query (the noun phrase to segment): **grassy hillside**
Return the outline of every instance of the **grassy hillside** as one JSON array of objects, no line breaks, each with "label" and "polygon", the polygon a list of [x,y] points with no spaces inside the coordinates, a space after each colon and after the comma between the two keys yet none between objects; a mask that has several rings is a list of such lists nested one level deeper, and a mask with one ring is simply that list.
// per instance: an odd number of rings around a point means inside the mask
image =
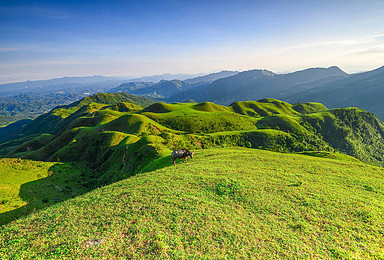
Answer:
[{"label": "grassy hillside", "polygon": [[[0,258],[59,258],[67,254],[77,258],[106,258],[117,257],[140,258],[185,258],[192,255],[202,258],[301,258],[384,258],[382,235],[383,179],[384,169],[362,164],[359,160],[375,165],[384,165],[384,124],[372,114],[358,108],[334,109],[330,110],[318,103],[291,104],[274,99],[265,99],[258,101],[236,102],[227,107],[208,102],[202,103],[157,103],[144,107],[117,94],[100,94],[65,107],[59,107],[31,123],[19,138],[0,145],[0,154],[21,159],[4,158],[0,163],[0,224],[4,224],[0,229]],[[173,149],[187,148],[196,151],[196,157],[186,164],[180,163],[174,168],[170,156]],[[280,153],[238,147],[256,148],[284,152]]]},{"label": "grassy hillside", "polygon": [[0,259],[33,258],[61,258],[69,255],[74,258],[129,258],[140,259],[167,258],[176,259],[194,257],[208,259],[228,258],[285,259],[309,258],[340,259],[380,259],[384,257],[383,243],[384,169],[352,162],[242,148],[200,150],[188,163],[181,162],[172,167],[170,157],[166,157],[163,166],[171,166],[141,174],[60,203],[0,227]]},{"label": "grassy hillside", "polygon": [[89,172],[85,164],[43,162],[19,159],[5,158],[0,160],[0,225],[11,221],[25,215],[38,209],[44,208],[53,204],[76,196],[90,190],[92,180],[92,176]]},{"label": "grassy hillside", "polygon": [[[133,104],[140,109],[155,102],[151,99],[127,94],[128,93],[99,93],[99,94],[88,96],[80,100],[65,106],[59,106],[44,114],[27,124],[18,124],[14,127],[6,129],[0,132],[7,132],[0,140],[2,143],[11,139],[23,138],[26,136],[42,134],[49,134],[56,133],[64,128],[74,120],[91,112],[103,108],[103,106],[115,106],[120,103],[128,103]],[[116,108],[111,107],[112,110],[116,110]]]},{"label": "grassy hillside", "polygon": [[[122,166],[123,157],[130,155],[130,162],[138,166],[142,160],[152,160],[175,149],[187,148],[194,150],[203,148],[237,146],[288,152],[317,151],[340,152],[351,155],[362,161],[376,165],[384,165],[384,124],[372,114],[356,108],[329,110],[323,105],[318,103],[300,103],[294,105],[274,99],[265,99],[258,101],[236,102],[227,107],[208,102],[200,103],[155,103],[144,108],[134,103],[120,101],[131,96],[127,94],[118,94],[100,94],[90,97],[66,107],[59,107],[33,121],[21,134],[22,138],[0,145],[0,153],[9,156],[16,156],[35,160],[66,161],[87,161],[100,176],[109,171],[113,176],[129,176],[135,173],[135,167],[126,168]],[[114,169],[117,164],[120,170]]]},{"label": "grassy hillside", "polygon": [[[90,99],[86,99],[70,106],[58,108],[31,123],[30,127],[22,134],[23,138],[9,141],[0,145],[0,152],[3,156],[41,161],[87,164],[90,173],[78,177],[79,173],[68,174],[69,178],[81,180],[79,188],[74,184],[75,195],[84,192],[83,187],[89,190],[127,178],[138,173],[166,165],[164,159],[171,154],[172,150],[186,148],[194,151],[218,147],[243,147],[263,149],[284,152],[302,153],[329,158],[344,158],[346,154],[354,156],[358,160],[375,165],[384,165],[384,124],[370,113],[357,108],[327,110],[323,105],[316,103],[305,103],[293,105],[274,99],[266,99],[258,101],[237,102],[227,107],[208,102],[202,103],[156,103],[144,108],[136,104],[112,100],[116,104],[105,104],[92,102],[106,102],[104,93]],[[2,199],[8,200],[7,212],[13,206],[14,212],[21,212],[24,205],[17,196],[10,195]],[[27,212],[49,204],[31,203]],[[28,135],[35,127],[41,133]],[[63,185],[59,180],[51,187]],[[13,170],[3,168],[5,173]],[[62,198],[67,198],[69,194],[64,194]],[[46,172],[38,175],[46,176]]]}]

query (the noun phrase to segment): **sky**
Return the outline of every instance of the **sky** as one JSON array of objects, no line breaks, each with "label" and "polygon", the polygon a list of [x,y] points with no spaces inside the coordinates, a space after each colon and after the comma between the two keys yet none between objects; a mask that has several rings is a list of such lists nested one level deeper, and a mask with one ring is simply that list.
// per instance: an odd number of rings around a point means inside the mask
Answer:
[{"label": "sky", "polygon": [[85,76],[94,75],[134,77],[167,73],[199,74],[228,70],[268,69],[274,72],[285,73],[312,67],[327,67],[335,65],[349,73],[371,70],[384,65],[384,0],[378,0],[252,0],[208,0],[180,1],[176,0],[104,1],[93,0],[59,1],[6,1],[0,0],[0,83],[53,78],[67,76]]}]

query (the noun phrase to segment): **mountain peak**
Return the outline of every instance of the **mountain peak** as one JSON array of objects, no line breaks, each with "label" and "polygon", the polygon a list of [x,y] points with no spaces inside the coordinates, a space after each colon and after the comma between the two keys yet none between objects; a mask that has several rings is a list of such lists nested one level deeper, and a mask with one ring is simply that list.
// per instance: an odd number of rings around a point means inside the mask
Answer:
[{"label": "mountain peak", "polygon": [[338,73],[347,75],[347,73],[345,72],[337,66],[333,66],[326,68],[326,70],[331,71],[335,73]]},{"label": "mountain peak", "polygon": [[248,75],[246,74],[251,74],[255,76],[266,76],[271,77],[275,75],[277,75],[277,74],[271,71],[263,69],[253,69],[255,70],[250,70],[239,73],[239,74]]}]

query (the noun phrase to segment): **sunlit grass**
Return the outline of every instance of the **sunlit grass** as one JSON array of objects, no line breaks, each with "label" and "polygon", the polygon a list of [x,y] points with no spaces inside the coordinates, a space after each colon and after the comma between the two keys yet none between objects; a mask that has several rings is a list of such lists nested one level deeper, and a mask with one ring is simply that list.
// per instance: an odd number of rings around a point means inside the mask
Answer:
[{"label": "sunlit grass", "polygon": [[188,164],[180,161],[177,165],[138,175],[58,204],[2,227],[0,231],[0,258],[23,258],[27,257],[58,258],[65,256],[76,258],[170,258],[174,259],[187,258],[216,259],[220,258],[295,259],[333,258],[378,259],[384,257],[383,221],[384,193],[384,169],[359,163],[313,157],[302,155],[286,154],[243,148],[200,150]]},{"label": "sunlit grass", "polygon": [[86,169],[83,170],[84,165],[80,165],[65,163],[40,162],[36,161],[8,158],[0,159],[0,225],[6,223],[37,210],[78,195],[90,190],[86,186],[92,179],[85,176]]}]

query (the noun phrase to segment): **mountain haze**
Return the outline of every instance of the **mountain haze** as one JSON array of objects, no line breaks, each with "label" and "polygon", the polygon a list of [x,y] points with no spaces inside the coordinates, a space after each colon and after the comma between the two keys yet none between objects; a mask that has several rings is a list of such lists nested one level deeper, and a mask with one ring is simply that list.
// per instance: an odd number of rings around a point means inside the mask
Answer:
[{"label": "mountain haze", "polygon": [[279,98],[284,92],[288,92],[294,90],[307,88],[312,85],[318,85],[323,83],[338,80],[350,76],[335,66],[327,68],[313,68],[286,74],[277,74],[267,70],[252,70],[238,73],[236,75],[220,79],[213,82],[206,88],[197,92],[190,91],[178,97],[185,100],[192,99],[198,101],[209,101],[222,104],[229,104],[235,101],[244,100],[258,100],[264,98],[275,97]]},{"label": "mountain haze", "polygon": [[192,83],[190,84],[201,82],[212,82],[219,79],[231,76],[233,76],[239,73],[238,71],[220,71],[222,72],[213,73],[203,76],[188,79],[184,80],[188,83]]},{"label": "mountain haze", "polygon": [[384,66],[377,69],[367,72],[350,75],[350,77],[313,87],[304,91],[299,89],[290,93],[284,93],[281,98],[290,102],[305,102],[309,101],[320,102],[332,108],[338,107],[357,106],[374,113],[383,120],[384,118]]},{"label": "mountain haze", "polygon": [[139,95],[163,100],[171,100],[176,98],[174,97],[179,95],[179,94],[189,90],[195,90],[201,89],[206,87],[213,81],[222,78],[228,77],[236,74],[239,72],[227,71],[221,71],[223,72],[214,73],[199,77],[187,79],[183,81],[174,79],[172,80],[162,80],[157,83],[145,82],[137,82],[125,83],[115,88],[110,89],[109,92],[114,93],[121,92],[125,92],[131,94]]},{"label": "mountain haze", "polygon": [[22,93],[46,93],[69,92],[73,94],[78,93],[89,92],[93,93],[99,91],[104,91],[109,88],[117,85],[122,83],[127,80],[112,77],[96,76],[91,76],[89,77],[69,77],[57,78],[48,80],[30,81],[13,83],[1,84],[0,87],[0,95],[5,96],[16,95]]}]

